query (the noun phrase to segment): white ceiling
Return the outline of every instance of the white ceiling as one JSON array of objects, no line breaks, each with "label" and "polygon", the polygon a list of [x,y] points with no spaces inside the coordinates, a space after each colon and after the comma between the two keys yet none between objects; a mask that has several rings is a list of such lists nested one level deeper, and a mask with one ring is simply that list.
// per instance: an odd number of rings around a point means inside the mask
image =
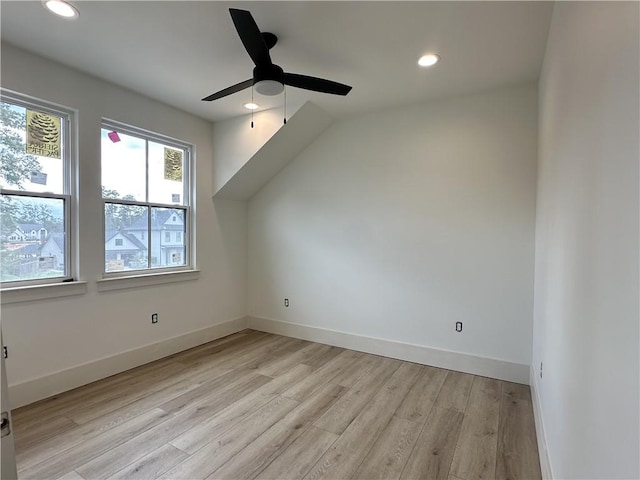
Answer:
[{"label": "white ceiling", "polygon": [[[73,22],[49,14],[39,1],[0,1],[1,40],[141,93],[210,120],[215,121],[246,114],[242,104],[251,99],[251,88],[211,103],[199,100],[204,96],[251,77],[253,65],[238,37],[228,12],[229,7],[251,10],[260,29],[278,34],[279,42],[270,52],[273,61],[289,72],[323,77],[354,86],[347,98],[287,88],[287,102],[292,105],[311,100],[336,117],[537,80],[544,53],[552,9],[550,2],[333,2],[93,1],[75,1],[81,17]],[[425,52],[437,52],[443,60],[434,67],[423,69],[416,65],[418,57]],[[282,96],[263,97],[256,94],[256,102],[265,108],[283,105]]]}]

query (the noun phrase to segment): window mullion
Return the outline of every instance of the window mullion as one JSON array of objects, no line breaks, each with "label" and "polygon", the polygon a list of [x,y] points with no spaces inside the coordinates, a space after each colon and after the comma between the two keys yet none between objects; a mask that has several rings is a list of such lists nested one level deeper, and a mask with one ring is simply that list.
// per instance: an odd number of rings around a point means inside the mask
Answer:
[{"label": "window mullion", "polygon": [[[138,206],[144,207],[151,206],[156,208],[175,209],[184,209],[188,206],[171,204],[166,204],[154,202],[145,202],[133,200],[127,200],[116,198],[102,198],[107,203],[115,203],[123,205]],[[45,195],[39,195],[49,198],[49,197],[54,198],[63,198],[63,195],[47,194]],[[14,194],[12,192],[3,190],[2,193]],[[19,191],[16,195],[22,194]]]},{"label": "window mullion", "polygon": [[191,208],[186,208],[184,214],[185,219],[184,223],[183,236],[183,249],[185,256],[185,263],[192,265],[192,259],[191,236],[192,228],[187,228],[187,226],[192,227],[191,212]]},{"label": "window mullion", "polygon": [[65,272],[67,277],[71,277],[75,274],[72,270],[73,262],[71,254],[71,241],[72,243],[71,226],[70,218],[71,216],[71,207],[69,198],[63,199],[65,215],[64,213],[64,234],[65,266]]},{"label": "window mullion", "polygon": [[191,177],[190,166],[191,165],[190,152],[187,150],[183,150],[184,152],[183,176],[183,204],[188,204],[189,206],[192,202],[191,195],[191,190],[190,181]]},{"label": "window mullion", "polygon": [[148,243],[147,266],[149,270],[152,266],[152,254],[151,250],[152,246],[152,235],[151,224],[152,208],[149,203],[149,140],[145,138],[145,199],[147,203],[148,207],[148,227],[147,231]]},{"label": "window mullion", "polygon": [[149,202],[149,141],[145,139],[145,200],[148,204]]},{"label": "window mullion", "polygon": [[148,209],[148,215],[147,213],[148,221],[147,233],[148,241],[148,261],[147,263],[149,270],[152,266],[152,235],[151,224],[152,208],[149,204]]},{"label": "window mullion", "polygon": [[35,192],[20,190],[0,189],[0,194],[4,195],[44,198],[58,199],[67,200],[71,197],[69,194],[58,194],[46,192]]}]

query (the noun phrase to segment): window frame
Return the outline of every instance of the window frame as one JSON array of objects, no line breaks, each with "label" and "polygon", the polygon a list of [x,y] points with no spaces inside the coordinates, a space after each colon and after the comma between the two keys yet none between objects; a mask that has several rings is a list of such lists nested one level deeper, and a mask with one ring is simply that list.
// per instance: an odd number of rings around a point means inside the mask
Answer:
[{"label": "window frame", "polygon": [[34,192],[26,190],[14,190],[0,187],[0,194],[12,196],[17,196],[43,198],[62,200],[64,205],[64,218],[63,222],[65,235],[64,262],[64,274],[56,277],[38,278],[26,280],[0,282],[0,290],[49,285],[74,281],[77,277],[78,271],[76,231],[78,227],[77,196],[78,163],[77,154],[77,124],[76,119],[77,111],[71,108],[4,88],[0,88],[0,101],[29,109],[35,110],[60,117],[62,141],[61,158],[63,166],[63,194],[58,194],[47,192]]},{"label": "window frame", "polygon": [[[145,276],[159,274],[176,273],[195,270],[195,231],[196,227],[194,211],[195,183],[193,176],[195,156],[195,145],[161,134],[103,117],[99,128],[114,131],[139,138],[145,141],[145,197],[149,199],[149,153],[148,142],[154,142],[184,151],[183,170],[183,189],[182,194],[183,202],[179,204],[168,204],[156,202],[105,198],[101,196],[102,206],[102,276],[104,280],[121,278]],[[146,240],[147,250],[147,268],[112,271],[106,271],[106,226],[105,207],[108,203],[129,206],[138,206],[148,208]],[[151,249],[153,237],[151,233],[152,208],[158,208],[184,211],[184,230],[183,234],[184,256],[184,265],[152,267],[152,253]],[[102,148],[100,154],[100,171],[102,171]],[[102,172],[100,183],[102,187]]]}]

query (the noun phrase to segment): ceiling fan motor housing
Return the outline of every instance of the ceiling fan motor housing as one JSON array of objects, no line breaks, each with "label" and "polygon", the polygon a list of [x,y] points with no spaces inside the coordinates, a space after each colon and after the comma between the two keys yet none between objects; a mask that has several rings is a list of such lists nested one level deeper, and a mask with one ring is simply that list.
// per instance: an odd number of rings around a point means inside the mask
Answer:
[{"label": "ceiling fan motor housing", "polygon": [[271,96],[279,94],[284,90],[284,74],[283,70],[279,65],[271,64],[267,65],[256,66],[253,70],[253,83],[257,92],[263,95]]}]

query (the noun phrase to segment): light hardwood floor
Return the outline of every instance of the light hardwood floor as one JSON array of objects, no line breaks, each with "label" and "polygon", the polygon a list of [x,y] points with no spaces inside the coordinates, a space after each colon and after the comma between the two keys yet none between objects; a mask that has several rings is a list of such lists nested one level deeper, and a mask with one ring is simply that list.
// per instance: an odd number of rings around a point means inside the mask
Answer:
[{"label": "light hardwood floor", "polygon": [[19,478],[44,480],[135,479],[424,479],[470,480],[479,479],[541,479],[529,387],[255,331],[247,330],[13,411]]}]

